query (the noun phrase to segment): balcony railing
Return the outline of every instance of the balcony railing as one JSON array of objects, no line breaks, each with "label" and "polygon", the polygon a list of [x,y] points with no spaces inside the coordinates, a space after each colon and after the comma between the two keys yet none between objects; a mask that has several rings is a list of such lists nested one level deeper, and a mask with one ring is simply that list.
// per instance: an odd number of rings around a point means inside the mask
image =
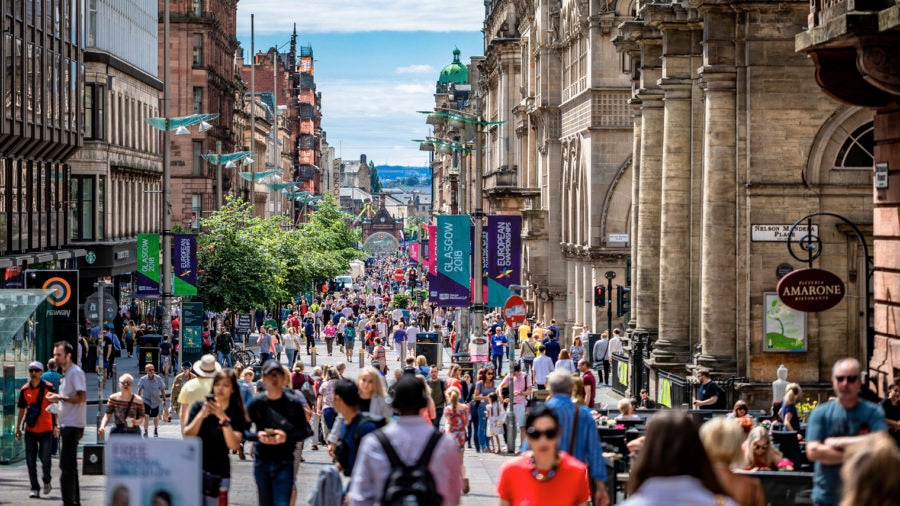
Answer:
[{"label": "balcony railing", "polygon": [[486,192],[493,189],[509,189],[518,187],[518,167],[514,165],[510,166],[504,165],[484,176],[484,188]]},{"label": "balcony railing", "polygon": [[824,25],[833,20],[845,14],[852,12],[876,12],[890,7],[895,4],[895,0],[810,0],[810,11],[808,19],[808,27],[811,28]]}]

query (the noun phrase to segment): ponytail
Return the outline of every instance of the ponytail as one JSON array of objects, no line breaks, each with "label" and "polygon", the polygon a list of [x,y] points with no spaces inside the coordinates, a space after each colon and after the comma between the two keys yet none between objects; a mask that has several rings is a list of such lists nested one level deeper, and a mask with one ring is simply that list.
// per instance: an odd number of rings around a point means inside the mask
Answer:
[{"label": "ponytail", "polygon": [[460,397],[459,391],[455,388],[451,388],[448,395],[453,409],[455,412],[458,408],[459,400],[459,395]]}]

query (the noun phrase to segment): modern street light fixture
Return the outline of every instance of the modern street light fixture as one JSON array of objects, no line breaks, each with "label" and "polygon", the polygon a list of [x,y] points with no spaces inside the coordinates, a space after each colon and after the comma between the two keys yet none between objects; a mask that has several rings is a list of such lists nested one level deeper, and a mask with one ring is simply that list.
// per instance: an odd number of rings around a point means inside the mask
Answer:
[{"label": "modern street light fixture", "polygon": [[242,151],[226,154],[221,154],[221,142],[217,142],[217,153],[200,155],[208,162],[216,165],[217,191],[216,197],[217,209],[221,209],[222,205],[222,171],[221,173],[222,163],[226,168],[231,169],[235,167],[235,162],[248,158],[255,153],[251,151]]}]

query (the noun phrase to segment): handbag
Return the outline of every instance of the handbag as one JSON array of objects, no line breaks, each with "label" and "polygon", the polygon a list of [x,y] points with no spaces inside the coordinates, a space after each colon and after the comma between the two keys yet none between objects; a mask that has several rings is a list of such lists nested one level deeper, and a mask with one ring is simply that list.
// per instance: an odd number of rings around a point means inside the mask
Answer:
[{"label": "handbag", "polygon": [[45,394],[45,384],[42,379],[39,389],[38,395],[36,401],[28,405],[24,417],[25,426],[28,428],[34,427],[37,423],[42,412],[41,407],[42,406]]}]

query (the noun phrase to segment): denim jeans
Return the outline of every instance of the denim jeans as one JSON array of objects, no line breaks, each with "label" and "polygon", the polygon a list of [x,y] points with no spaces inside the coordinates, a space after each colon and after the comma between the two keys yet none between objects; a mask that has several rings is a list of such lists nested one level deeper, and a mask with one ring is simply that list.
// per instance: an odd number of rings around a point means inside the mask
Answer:
[{"label": "denim jeans", "polygon": [[500,376],[503,362],[503,353],[499,354],[492,354],[491,358],[497,376]]},{"label": "denim jeans", "polygon": [[272,354],[268,353],[263,353],[261,352],[259,356],[260,358],[260,364],[265,364],[265,362],[272,358]]},{"label": "denim jeans", "polygon": [[484,413],[480,413],[478,426],[477,431],[481,446],[484,451],[487,451],[490,447],[490,443],[488,438],[486,434],[487,418]]},{"label": "denim jeans", "polygon": [[471,412],[471,432],[470,441],[474,444],[476,451],[481,451],[482,445],[482,439],[479,435],[479,427],[485,414],[481,411],[480,402],[477,407],[473,401]]},{"label": "denim jeans", "polygon": [[31,490],[40,490],[40,483],[38,479],[36,462],[39,457],[42,465],[42,483],[50,483],[51,479],[51,457],[53,442],[53,432],[35,433],[26,431],[24,435],[26,462],[31,486]]},{"label": "denim jeans", "polygon": [[218,360],[220,364],[224,367],[228,367],[228,368],[232,367],[232,362],[231,353],[227,352],[217,351]]},{"label": "denim jeans", "polygon": [[84,433],[84,428],[68,427],[62,427],[60,430],[61,441],[59,465],[61,471],[60,476],[60,489],[64,506],[80,506],[80,491],[78,478],[77,455],[77,450],[78,444]]},{"label": "denim jeans", "polygon": [[254,462],[254,473],[258,491],[258,505],[263,506],[288,506],[294,486],[294,461],[269,461],[257,459]]},{"label": "denim jeans", "polygon": [[329,433],[332,429],[337,416],[336,409],[328,407],[323,409],[322,413],[322,417],[325,424],[326,428]]},{"label": "denim jeans", "polygon": [[296,349],[285,349],[285,352],[287,356],[288,363],[288,367],[291,368],[293,367],[297,351]]}]

